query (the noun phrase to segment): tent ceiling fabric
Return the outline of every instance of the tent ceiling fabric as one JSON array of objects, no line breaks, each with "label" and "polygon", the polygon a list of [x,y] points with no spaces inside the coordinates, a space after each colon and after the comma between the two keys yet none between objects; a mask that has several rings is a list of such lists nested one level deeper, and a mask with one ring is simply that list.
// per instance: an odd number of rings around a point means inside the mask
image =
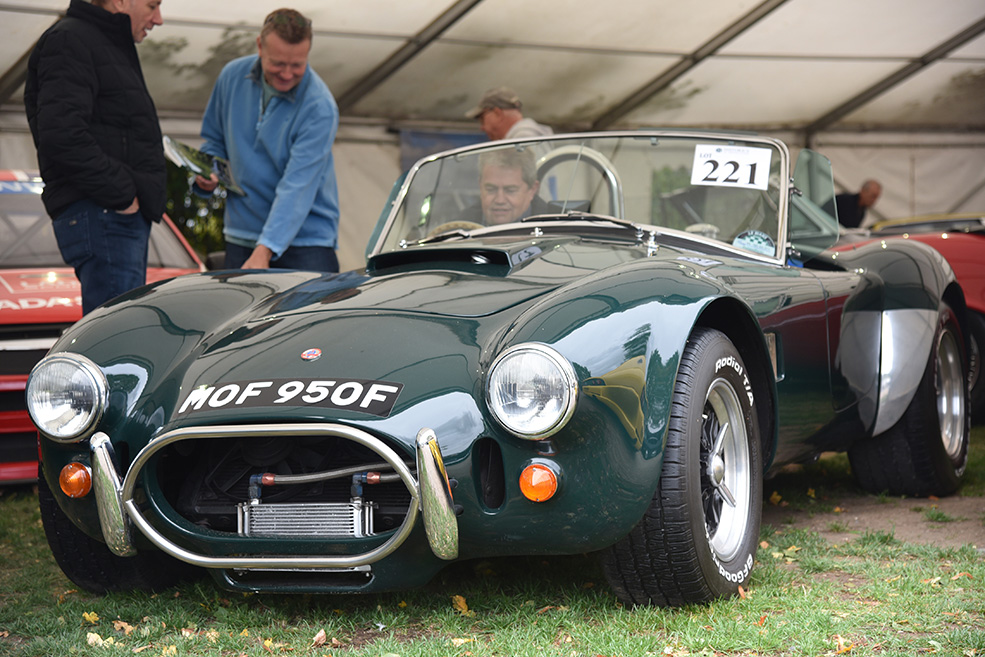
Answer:
[{"label": "tent ceiling fabric", "polygon": [[[289,4],[312,18],[315,30],[311,61],[338,98],[344,122],[372,122],[395,128],[418,125],[474,130],[477,125],[462,118],[486,87],[511,85],[524,101],[526,114],[563,129],[620,128],[646,126],[735,128],[799,133],[805,140],[824,130],[951,132],[985,133],[985,2],[972,0],[705,0],[698,4],[664,0],[618,0],[606,3],[552,0],[417,0],[412,3],[299,0]],[[279,3],[238,0],[234,3],[204,3],[199,0],[163,0],[164,25],[155,29],[139,48],[147,81],[162,116],[200,118],[219,69],[230,58],[255,51],[255,37],[264,16]],[[67,0],[28,0],[8,4],[0,0],[0,101],[4,111],[15,112],[22,102],[24,59],[39,35],[67,7]]]}]

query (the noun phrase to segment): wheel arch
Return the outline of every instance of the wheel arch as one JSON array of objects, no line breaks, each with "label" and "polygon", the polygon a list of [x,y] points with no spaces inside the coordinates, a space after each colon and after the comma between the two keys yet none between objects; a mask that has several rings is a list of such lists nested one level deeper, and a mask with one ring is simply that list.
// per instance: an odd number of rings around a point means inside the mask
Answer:
[{"label": "wheel arch", "polygon": [[729,297],[721,297],[708,304],[697,319],[695,325],[719,330],[731,340],[741,355],[749,373],[755,399],[754,406],[759,424],[764,473],[768,470],[776,451],[778,418],[776,402],[775,357],[771,353],[759,324],[746,306],[736,299]]},{"label": "wheel arch", "polygon": [[970,353],[971,346],[970,343],[971,339],[968,315],[969,311],[963,291],[957,281],[952,280],[945,289],[943,295],[943,301],[947,303],[955,313],[962,331],[963,340],[966,353]]}]

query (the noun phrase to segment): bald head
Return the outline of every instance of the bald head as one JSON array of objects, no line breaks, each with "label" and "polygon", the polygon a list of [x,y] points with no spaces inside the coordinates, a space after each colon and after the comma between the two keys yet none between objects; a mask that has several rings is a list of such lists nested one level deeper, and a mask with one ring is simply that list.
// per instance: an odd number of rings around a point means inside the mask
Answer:
[{"label": "bald head", "polygon": [[876,202],[880,195],[882,190],[881,184],[877,181],[871,179],[864,182],[859,193],[859,206],[863,208],[871,207]]}]

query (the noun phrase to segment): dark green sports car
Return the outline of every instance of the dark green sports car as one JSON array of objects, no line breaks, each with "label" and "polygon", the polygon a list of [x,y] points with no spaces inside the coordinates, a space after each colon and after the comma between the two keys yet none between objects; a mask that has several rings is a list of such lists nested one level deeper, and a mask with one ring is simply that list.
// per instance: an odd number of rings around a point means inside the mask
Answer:
[{"label": "dark green sports car", "polygon": [[46,533],[58,563],[74,582],[91,591],[165,586],[190,567],[206,568],[222,587],[241,591],[362,592],[420,586],[451,560],[508,555],[598,553],[613,590],[626,605],[684,605],[733,594],[750,576],[757,548],[764,478],[786,464],[811,461],[824,451],[847,451],[858,482],[869,491],[921,496],[953,493],[966,466],[969,430],[964,296],[945,260],[924,244],[896,239],[837,254],[830,162],[803,149],[794,172],[783,142],[745,134],[653,130],[566,135],[482,144],[425,158],[399,180],[369,245],[366,269],[330,276],[301,271],[221,271],[183,277],[138,289],[99,308],[66,332],[30,376],[27,399],[41,438],[40,504]]}]

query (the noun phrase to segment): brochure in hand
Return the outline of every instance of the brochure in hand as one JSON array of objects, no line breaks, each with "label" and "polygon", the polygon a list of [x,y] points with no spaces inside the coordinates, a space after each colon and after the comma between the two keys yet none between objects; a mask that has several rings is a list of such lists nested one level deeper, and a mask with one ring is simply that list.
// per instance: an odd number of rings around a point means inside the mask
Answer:
[{"label": "brochure in hand", "polygon": [[239,195],[245,195],[244,191],[235,182],[229,162],[225,159],[207,154],[184,143],[165,135],[162,140],[166,157],[176,165],[206,178],[212,173],[215,173],[220,183],[230,192]]}]

